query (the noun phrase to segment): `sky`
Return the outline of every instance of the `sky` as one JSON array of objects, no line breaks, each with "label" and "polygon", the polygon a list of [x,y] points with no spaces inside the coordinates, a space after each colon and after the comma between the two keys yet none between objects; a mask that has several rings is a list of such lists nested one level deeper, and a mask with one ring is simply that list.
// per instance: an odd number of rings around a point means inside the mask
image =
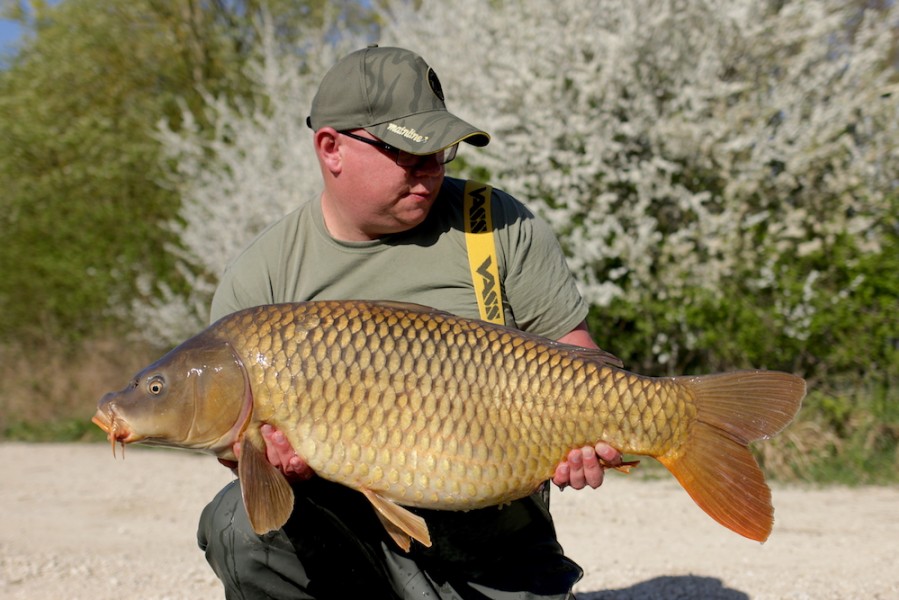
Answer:
[{"label": "sky", "polygon": [[[11,48],[19,38],[22,33],[22,29],[17,22],[5,19],[0,19],[0,55],[5,55],[9,53]],[[54,6],[58,5],[63,0],[49,0],[49,5]],[[27,12],[29,4],[25,4],[25,9]],[[2,61],[0,61],[0,66],[2,66]]]},{"label": "sky", "polygon": [[17,23],[4,19],[0,19],[0,52],[6,53],[4,52],[17,40],[21,30]]}]

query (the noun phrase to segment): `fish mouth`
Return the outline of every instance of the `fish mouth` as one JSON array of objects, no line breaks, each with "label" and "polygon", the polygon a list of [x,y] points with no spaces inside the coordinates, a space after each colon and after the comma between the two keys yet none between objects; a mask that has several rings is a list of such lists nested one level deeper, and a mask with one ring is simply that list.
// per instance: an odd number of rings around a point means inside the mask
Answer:
[{"label": "fish mouth", "polygon": [[125,444],[134,442],[139,439],[125,422],[117,417],[114,413],[105,411],[99,409],[91,420],[95,424],[107,434],[107,439],[110,443],[112,447],[113,456],[116,457],[116,441],[121,444],[123,458],[124,458]]}]

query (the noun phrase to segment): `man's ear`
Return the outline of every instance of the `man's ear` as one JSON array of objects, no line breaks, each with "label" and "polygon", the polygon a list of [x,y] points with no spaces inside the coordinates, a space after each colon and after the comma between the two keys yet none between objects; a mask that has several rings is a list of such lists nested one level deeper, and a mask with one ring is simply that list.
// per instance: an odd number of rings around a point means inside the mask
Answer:
[{"label": "man's ear", "polygon": [[335,175],[339,174],[342,169],[342,157],[340,153],[339,133],[331,127],[323,127],[315,132],[314,137],[314,147],[323,168]]}]

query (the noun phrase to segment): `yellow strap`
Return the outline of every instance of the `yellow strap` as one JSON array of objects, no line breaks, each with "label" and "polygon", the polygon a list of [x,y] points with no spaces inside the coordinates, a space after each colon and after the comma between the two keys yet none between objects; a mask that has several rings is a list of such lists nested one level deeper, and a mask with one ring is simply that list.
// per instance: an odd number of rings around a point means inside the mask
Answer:
[{"label": "yellow strap", "polygon": [[465,185],[464,202],[464,223],[470,270],[477,300],[481,319],[496,324],[505,324],[501,298],[501,290],[491,212],[491,186],[468,180]]}]

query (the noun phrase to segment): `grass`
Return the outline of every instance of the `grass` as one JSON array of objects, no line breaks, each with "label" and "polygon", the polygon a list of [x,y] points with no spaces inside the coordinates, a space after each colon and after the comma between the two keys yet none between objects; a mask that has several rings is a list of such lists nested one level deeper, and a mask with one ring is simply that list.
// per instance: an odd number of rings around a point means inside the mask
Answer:
[{"label": "grass", "polygon": [[899,388],[886,382],[858,381],[845,380],[812,386],[797,418],[777,438],[756,444],[757,454],[766,471],[778,479],[788,481],[802,481],[851,485],[885,485],[899,483]]},{"label": "grass", "polygon": [[79,418],[48,422],[39,424],[25,420],[8,423],[2,432],[2,439],[29,442],[100,442],[106,440],[105,434],[95,425],[87,419]]}]

